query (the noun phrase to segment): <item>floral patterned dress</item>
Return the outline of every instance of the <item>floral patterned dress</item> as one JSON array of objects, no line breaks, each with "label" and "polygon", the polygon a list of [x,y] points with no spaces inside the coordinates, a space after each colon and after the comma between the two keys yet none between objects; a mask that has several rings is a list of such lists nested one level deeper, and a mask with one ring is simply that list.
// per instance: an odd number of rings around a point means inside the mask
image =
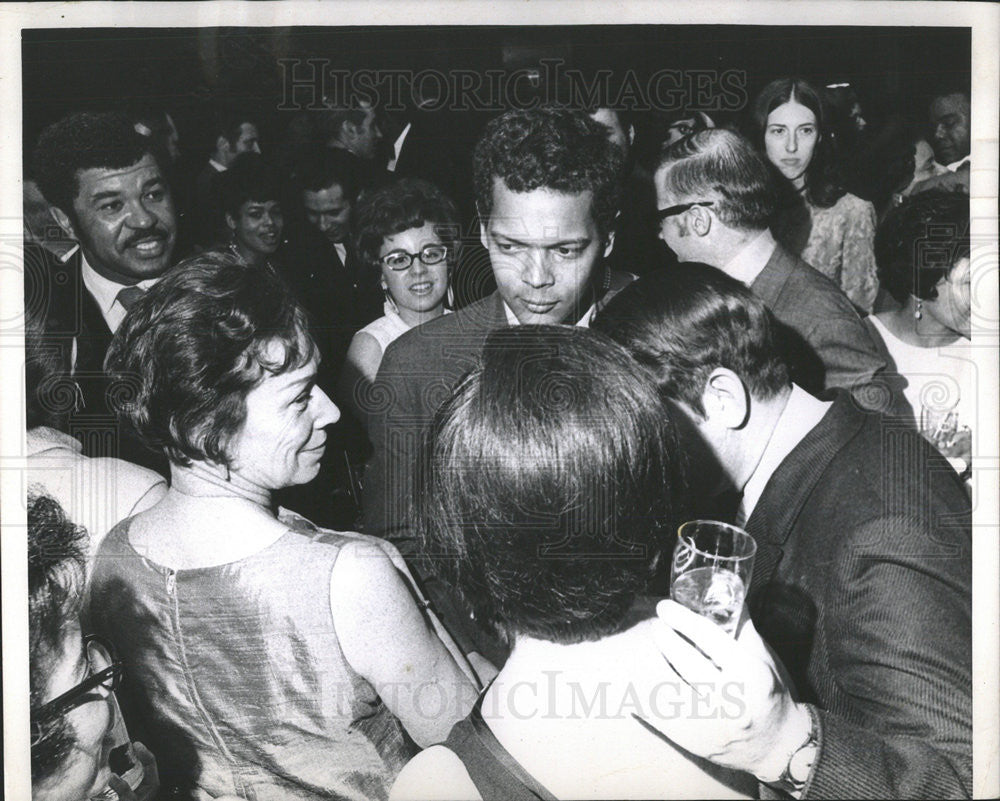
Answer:
[{"label": "floral patterned dress", "polygon": [[804,197],[802,206],[781,211],[772,226],[772,234],[787,249],[798,255],[816,269],[838,284],[853,304],[866,313],[871,312],[878,290],[878,282],[874,251],[874,239],[877,219],[873,204],[847,192],[830,208],[822,208],[812,205]]}]

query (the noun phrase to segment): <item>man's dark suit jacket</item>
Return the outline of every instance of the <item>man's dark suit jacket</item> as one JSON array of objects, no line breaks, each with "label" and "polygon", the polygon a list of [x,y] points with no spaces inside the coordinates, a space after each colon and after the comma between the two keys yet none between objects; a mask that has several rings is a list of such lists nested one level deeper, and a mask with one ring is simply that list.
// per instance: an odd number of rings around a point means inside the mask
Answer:
[{"label": "man's dark suit jacket", "polygon": [[[509,325],[500,293],[496,292],[449,315],[443,316],[408,331],[388,346],[368,398],[368,430],[374,452],[366,473],[364,492],[365,532],[391,540],[413,564],[441,618],[465,652],[477,651],[499,666],[505,661],[509,648],[494,635],[473,624],[454,592],[435,581],[413,538],[408,518],[421,442],[438,408],[449,396],[463,375],[475,366],[489,332]],[[635,277],[609,270],[604,291],[597,304],[598,309]]]},{"label": "man's dark suit jacket", "polygon": [[383,357],[375,383],[370,392],[368,426],[374,454],[366,472],[364,488],[365,532],[390,539],[413,564],[440,616],[465,652],[478,651],[499,666],[506,658],[508,648],[495,637],[474,625],[455,594],[435,580],[427,565],[423,565],[406,516],[413,490],[413,475],[421,440],[437,409],[465,373],[475,365],[488,333],[508,324],[501,297],[497,292],[450,315],[445,315],[413,329],[390,344]]},{"label": "man's dark suit jacket", "polygon": [[132,395],[128,379],[110,380],[104,370],[104,360],[113,335],[102,314],[97,302],[84,285],[82,273],[82,254],[79,249],[63,263],[41,247],[25,244],[25,307],[43,319],[46,345],[59,348],[68,363],[74,339],[76,344],[75,380],[80,389],[82,407],[69,410],[67,432],[81,440],[84,455],[92,457],[115,457],[149,468],[169,478],[169,464],[162,454],[153,452],[143,444],[132,426],[116,417],[115,399],[126,399]]},{"label": "man's dark suit jacket", "polygon": [[932,447],[910,429],[875,414],[860,411],[847,393],[838,392],[834,405],[775,471],[745,526],[759,545],[747,602],[758,630],[787,666],[802,701],[818,706],[822,732],[820,754],[804,798],[962,798],[971,794],[971,505],[957,475]]},{"label": "man's dark suit jacket", "polygon": [[[791,369],[793,381],[816,396],[833,387],[853,389],[869,385],[874,375],[885,367],[885,363],[851,303],[836,284],[778,244],[763,270],[749,287],[766,305],[780,324],[779,344]],[[859,391],[855,393],[863,403],[865,395]]]}]

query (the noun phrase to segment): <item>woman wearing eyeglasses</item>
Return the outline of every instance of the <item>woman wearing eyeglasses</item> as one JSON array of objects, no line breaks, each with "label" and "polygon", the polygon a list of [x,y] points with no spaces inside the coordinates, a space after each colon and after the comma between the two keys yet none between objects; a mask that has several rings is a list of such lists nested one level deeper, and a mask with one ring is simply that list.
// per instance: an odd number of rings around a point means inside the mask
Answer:
[{"label": "woman wearing eyeglasses", "polygon": [[423,180],[406,178],[366,195],[357,207],[354,237],[357,251],[363,262],[379,270],[382,288],[385,295],[384,315],[358,331],[350,344],[341,381],[341,395],[357,407],[366,385],[374,381],[385,350],[391,342],[410,329],[449,312],[446,306],[451,268],[457,263],[459,236],[458,216],[454,204],[437,187]]},{"label": "woman wearing eyeglasses", "polygon": [[876,223],[874,205],[844,190],[832,138],[827,128],[822,102],[817,91],[802,79],[782,78],[771,82],[758,95],[754,105],[752,120],[756,142],[782,178],[782,202],[771,226],[773,235],[783,245],[836,283],[857,308],[865,312],[871,311],[879,289],[873,247]]}]

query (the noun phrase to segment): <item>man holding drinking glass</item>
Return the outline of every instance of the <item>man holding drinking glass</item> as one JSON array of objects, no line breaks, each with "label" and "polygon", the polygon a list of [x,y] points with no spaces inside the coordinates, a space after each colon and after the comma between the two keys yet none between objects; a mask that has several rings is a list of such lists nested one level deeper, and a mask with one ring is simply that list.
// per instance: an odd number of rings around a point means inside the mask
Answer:
[{"label": "man holding drinking glass", "polygon": [[[758,543],[746,602],[754,624],[745,621],[735,640],[718,626],[673,602],[660,603],[660,644],[671,670],[698,691],[703,705],[675,718],[647,721],[683,748],[719,764],[755,774],[766,797],[778,791],[800,798],[951,798],[971,795],[971,522],[969,502],[957,475],[918,434],[858,408],[847,392],[823,403],[789,382],[787,369],[778,356],[775,323],[765,308],[742,284],[705,265],[683,264],[669,272],[646,276],[617,294],[591,325],[625,345],[651,372],[663,395],[676,405],[690,424],[693,475],[718,490],[733,489],[743,495],[736,519]],[[743,686],[742,715],[712,715],[720,690],[733,682]],[[761,648],[757,631],[787,669],[788,681]]]}]

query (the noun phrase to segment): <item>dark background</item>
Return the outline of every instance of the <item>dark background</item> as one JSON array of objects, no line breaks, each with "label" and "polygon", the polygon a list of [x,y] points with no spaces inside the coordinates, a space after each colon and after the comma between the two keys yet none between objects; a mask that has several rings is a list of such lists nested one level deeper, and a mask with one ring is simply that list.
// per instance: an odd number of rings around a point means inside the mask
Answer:
[{"label": "dark background", "polygon": [[[282,58],[325,58],[337,69],[507,69],[535,66],[543,56],[562,58],[568,66],[584,70],[608,68],[619,74],[631,68],[641,78],[659,69],[745,71],[748,97],[775,76],[799,75],[819,85],[847,80],[856,89],[869,122],[877,126],[888,115],[898,115],[915,124],[924,123],[929,88],[942,79],[969,80],[972,38],[967,28],[628,25],[624,26],[482,27],[222,28],[24,30],[22,40],[24,104],[23,115],[25,149],[29,151],[42,127],[70,111],[153,104],[169,111],[178,125],[186,156],[203,160],[207,150],[200,124],[220,99],[248,106],[261,115],[265,148],[282,130],[292,114],[278,110],[283,89]],[[492,112],[455,114],[463,139],[471,141]],[[637,116],[640,137],[650,114]]]}]

